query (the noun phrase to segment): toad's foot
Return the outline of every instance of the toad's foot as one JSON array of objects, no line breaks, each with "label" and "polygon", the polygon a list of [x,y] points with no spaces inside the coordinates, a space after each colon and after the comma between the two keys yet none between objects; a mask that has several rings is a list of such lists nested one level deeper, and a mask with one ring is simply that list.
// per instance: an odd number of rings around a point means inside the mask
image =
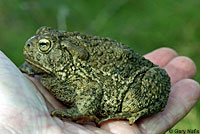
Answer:
[{"label": "toad's foot", "polygon": [[121,119],[125,119],[129,120],[129,124],[132,125],[136,120],[145,115],[146,112],[147,114],[148,109],[144,109],[135,113],[126,112],[114,114],[115,115],[110,115],[106,118],[103,119],[98,122],[98,124],[102,124],[101,123],[110,119],[117,119],[117,120]]}]

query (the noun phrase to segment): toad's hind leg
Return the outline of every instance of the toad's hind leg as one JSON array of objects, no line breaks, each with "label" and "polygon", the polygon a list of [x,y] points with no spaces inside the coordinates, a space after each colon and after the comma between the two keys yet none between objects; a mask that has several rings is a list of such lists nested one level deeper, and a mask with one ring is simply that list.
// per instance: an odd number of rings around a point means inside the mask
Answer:
[{"label": "toad's hind leg", "polygon": [[[140,76],[136,78],[132,86],[128,92],[126,94],[122,103],[122,106],[121,113],[128,112],[132,113],[132,117],[128,117],[128,118],[131,124],[132,123],[141,117],[146,116],[162,111],[167,103],[168,98],[170,89],[170,79],[166,72],[162,69],[158,67],[154,67],[152,68],[140,73]],[[134,86],[134,83],[138,83],[136,84]]]}]

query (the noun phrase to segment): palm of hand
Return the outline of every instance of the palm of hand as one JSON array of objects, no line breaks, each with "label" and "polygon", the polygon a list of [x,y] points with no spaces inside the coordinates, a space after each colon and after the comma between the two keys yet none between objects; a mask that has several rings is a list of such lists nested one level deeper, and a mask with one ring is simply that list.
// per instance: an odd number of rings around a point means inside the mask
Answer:
[{"label": "palm of hand", "polygon": [[176,53],[170,49],[164,48],[154,51],[144,56],[156,64],[166,69],[171,78],[172,83],[172,87],[168,103],[164,111],[145,118],[139,120],[132,126],[129,125],[127,121],[118,121],[114,120],[103,123],[100,128],[95,127],[90,125],[81,125],[71,122],[64,122],[59,119],[55,117],[51,117],[49,113],[53,108],[60,109],[65,107],[58,103],[42,86],[37,79],[29,77],[26,78],[10,60],[2,53],[0,53],[0,104],[1,107],[0,110],[0,131],[3,133],[11,133],[28,134],[26,133],[54,134],[83,133],[87,134],[92,133],[124,133],[129,134],[138,133],[162,133],[166,131],[178,122],[182,118],[185,116],[198,100],[200,96],[200,87],[198,83],[193,80],[189,79],[194,77],[196,70],[194,63],[189,59],[185,57],[178,57]]}]

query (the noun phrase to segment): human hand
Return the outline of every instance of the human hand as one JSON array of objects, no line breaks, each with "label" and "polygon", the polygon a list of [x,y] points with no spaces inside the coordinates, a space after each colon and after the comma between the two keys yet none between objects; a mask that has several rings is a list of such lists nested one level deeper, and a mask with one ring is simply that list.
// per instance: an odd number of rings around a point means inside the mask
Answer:
[{"label": "human hand", "polygon": [[166,131],[174,125],[188,113],[194,105],[200,96],[200,88],[198,83],[193,80],[189,79],[194,77],[196,70],[194,63],[189,59],[185,57],[178,57],[176,53],[170,49],[163,48],[155,51],[144,56],[149,59],[156,64],[157,64],[166,69],[170,76],[172,81],[172,91],[171,91],[168,103],[164,111],[145,118],[139,119],[134,125],[130,126],[128,121],[124,121],[120,120],[119,121],[113,120],[107,121],[103,123],[100,128],[95,127],[91,125],[81,125],[71,122],[67,121],[63,122],[59,118],[50,116],[50,111],[53,109],[61,109],[65,107],[55,100],[48,91],[44,89],[37,79],[27,76],[27,78],[23,75],[13,63],[2,53],[0,53],[0,107],[0,132],[8,134],[16,133],[19,134],[33,134],[38,133],[42,134],[79,133],[86,133],[84,134],[95,133],[123,133],[129,134],[138,133],[162,133]]}]

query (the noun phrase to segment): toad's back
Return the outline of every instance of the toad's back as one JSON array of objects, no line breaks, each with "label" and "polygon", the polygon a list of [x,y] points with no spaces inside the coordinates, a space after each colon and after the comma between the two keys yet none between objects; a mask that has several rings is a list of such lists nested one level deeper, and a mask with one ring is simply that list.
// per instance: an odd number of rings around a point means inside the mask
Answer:
[{"label": "toad's back", "polygon": [[[75,32],[64,32],[65,40],[82,47],[88,52],[89,58],[86,60],[74,59],[74,63],[77,68],[76,76],[82,77],[83,73],[87,76],[83,79],[90,79],[95,81],[100,84],[103,91],[103,93],[101,101],[101,105],[102,109],[100,111],[100,115],[116,113],[121,111],[123,99],[125,98],[126,94],[129,90],[135,90],[141,88],[141,84],[142,80],[141,80],[145,73],[150,69],[157,66],[148,60],[134,52],[134,51],[127,47],[123,44],[111,39],[95,36],[87,35]],[[76,65],[82,65],[82,67]],[[80,75],[77,72],[81,72]],[[136,96],[133,97],[137,98]]]}]

